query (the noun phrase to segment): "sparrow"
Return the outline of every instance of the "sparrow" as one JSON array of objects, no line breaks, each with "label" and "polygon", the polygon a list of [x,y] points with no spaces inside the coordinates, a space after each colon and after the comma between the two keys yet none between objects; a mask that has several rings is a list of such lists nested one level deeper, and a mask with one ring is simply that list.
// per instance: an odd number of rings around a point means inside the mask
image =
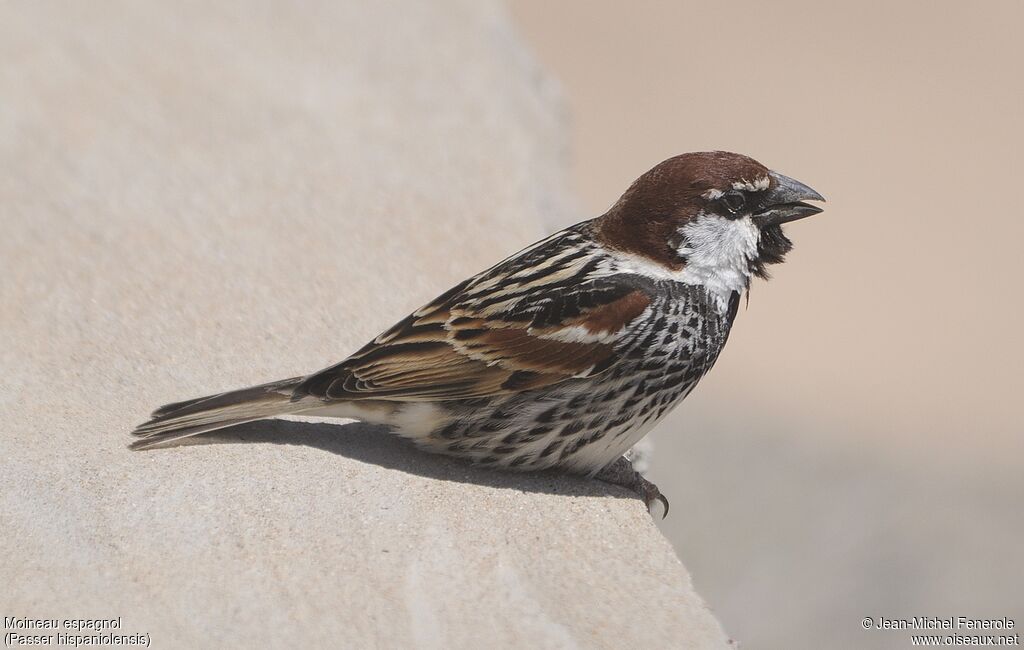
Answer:
[{"label": "sparrow", "polygon": [[162,406],[133,431],[132,449],[142,449],[265,418],[297,414],[343,418],[384,425],[428,451],[460,457],[488,467],[533,471],[552,468],[599,479],[636,491],[650,508],[656,499],[669,506],[657,487],[635,471],[624,455],[697,385],[713,366],[726,343],[741,300],[754,277],[768,279],[767,266],[781,262],[793,246],[781,226],[823,211],[804,201],[825,201],[818,192],[741,154],[717,151],[681,154],[664,161],[638,178],[605,214],[561,230],[460,283],[394,325],[340,363],[311,374]]}]

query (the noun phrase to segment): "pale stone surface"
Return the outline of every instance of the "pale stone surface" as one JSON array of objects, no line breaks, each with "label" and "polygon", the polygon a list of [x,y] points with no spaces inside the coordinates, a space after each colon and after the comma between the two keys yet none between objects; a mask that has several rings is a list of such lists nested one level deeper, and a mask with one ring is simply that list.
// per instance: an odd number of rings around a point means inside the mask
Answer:
[{"label": "pale stone surface", "polygon": [[500,6],[471,1],[444,6],[320,2],[294,9],[290,4],[122,2],[22,2],[0,7],[0,261],[0,418],[0,615],[37,618],[122,617],[122,633],[149,633],[155,647],[508,647],[722,647],[728,641],[638,500],[616,489],[579,479],[490,473],[420,453],[373,427],[277,421],[242,428],[207,443],[137,454],[125,449],[129,428],[162,402],[312,371],[344,357],[381,329],[451,284],[541,236],[543,220],[571,205],[563,193],[564,133],[557,97],[516,39]]}]

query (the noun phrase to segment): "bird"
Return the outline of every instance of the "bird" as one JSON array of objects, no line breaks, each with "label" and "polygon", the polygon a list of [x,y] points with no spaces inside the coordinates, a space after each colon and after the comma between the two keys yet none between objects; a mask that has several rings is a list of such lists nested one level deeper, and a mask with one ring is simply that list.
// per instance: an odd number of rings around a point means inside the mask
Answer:
[{"label": "bird", "polygon": [[793,246],[781,226],[823,211],[806,201],[824,202],[819,192],[742,154],[714,151],[687,153],[667,159],[640,176],[603,215],[563,229],[458,284],[392,326],[341,362],[311,374],[164,405],[133,431],[132,449],[146,449],[248,422],[283,415],[334,417],[383,425],[427,451],[460,457],[487,468],[524,471],[553,470],[590,477],[627,488],[642,497],[649,511],[660,500],[667,516],[669,503],[658,487],[634,470],[627,452],[696,387],[716,362],[727,341],[741,301],[754,278],[768,279],[768,266],[781,263]]}]

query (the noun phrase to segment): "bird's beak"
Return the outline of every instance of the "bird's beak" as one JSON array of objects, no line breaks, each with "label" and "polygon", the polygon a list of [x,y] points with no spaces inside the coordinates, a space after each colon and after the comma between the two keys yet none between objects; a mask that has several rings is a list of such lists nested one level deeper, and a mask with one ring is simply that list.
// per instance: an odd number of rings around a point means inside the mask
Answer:
[{"label": "bird's beak", "polygon": [[763,207],[752,215],[754,222],[761,227],[786,223],[807,217],[822,212],[821,208],[804,203],[805,200],[818,201],[825,201],[824,197],[808,186],[800,182],[776,172],[770,170],[771,186],[764,198]]}]

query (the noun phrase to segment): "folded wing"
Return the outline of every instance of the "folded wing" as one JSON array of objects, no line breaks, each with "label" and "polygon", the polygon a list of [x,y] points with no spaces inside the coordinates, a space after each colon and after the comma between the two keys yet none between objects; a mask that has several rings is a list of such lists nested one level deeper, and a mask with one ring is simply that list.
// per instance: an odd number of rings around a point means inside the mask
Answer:
[{"label": "folded wing", "polygon": [[485,397],[539,388],[570,379],[594,375],[611,367],[629,345],[637,321],[650,314],[651,291],[633,276],[602,275],[593,251],[576,234],[564,232],[459,285],[397,324],[344,362],[308,377],[296,390],[296,397],[310,395],[327,401],[371,399],[406,400],[449,400]]}]

